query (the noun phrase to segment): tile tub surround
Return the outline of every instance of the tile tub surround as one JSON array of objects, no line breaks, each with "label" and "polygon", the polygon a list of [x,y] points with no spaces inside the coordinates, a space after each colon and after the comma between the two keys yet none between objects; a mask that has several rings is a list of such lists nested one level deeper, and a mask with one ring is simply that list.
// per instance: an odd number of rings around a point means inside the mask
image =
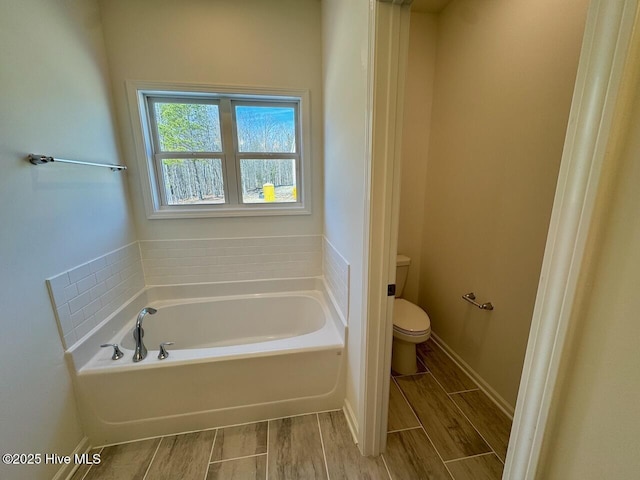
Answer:
[{"label": "tile tub surround", "polygon": [[69,349],[90,331],[113,313],[144,287],[144,278],[138,242],[134,242],[46,280],[64,348]]},{"label": "tile tub surround", "polygon": [[[63,344],[67,350],[147,285],[171,285],[285,278],[318,277],[322,275],[323,265],[322,235],[293,236],[181,240],[145,240],[132,243],[46,280]],[[338,296],[342,300],[341,307],[347,302],[344,293]]]},{"label": "tile tub surround", "polygon": [[146,285],[162,285],[209,282],[221,282],[281,278],[313,277],[322,275],[322,235],[295,236],[170,240],[139,240],[145,276]]},{"label": "tile tub surround", "polygon": [[335,301],[340,312],[345,320],[348,321],[349,297],[349,281],[350,267],[348,263],[329,241],[324,235],[322,244],[323,254],[323,273],[329,289]]}]

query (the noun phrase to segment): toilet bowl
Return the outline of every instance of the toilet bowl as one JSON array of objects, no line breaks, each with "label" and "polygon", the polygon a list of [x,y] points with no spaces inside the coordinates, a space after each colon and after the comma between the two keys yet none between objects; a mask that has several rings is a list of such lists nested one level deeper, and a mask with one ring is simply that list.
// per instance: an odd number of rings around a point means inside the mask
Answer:
[{"label": "toilet bowl", "polygon": [[427,341],[431,334],[430,320],[426,312],[416,305],[401,297],[406,281],[410,258],[403,255],[397,255],[396,286],[396,298],[394,302],[393,329],[392,369],[399,374],[412,374],[417,373],[416,344]]}]

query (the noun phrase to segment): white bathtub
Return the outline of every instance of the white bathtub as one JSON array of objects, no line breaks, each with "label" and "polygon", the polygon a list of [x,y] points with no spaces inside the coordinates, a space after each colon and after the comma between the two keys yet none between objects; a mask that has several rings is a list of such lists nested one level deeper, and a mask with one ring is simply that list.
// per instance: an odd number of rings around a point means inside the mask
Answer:
[{"label": "white bathtub", "polygon": [[[343,358],[345,327],[328,299],[320,279],[286,280],[148,287],[69,351],[70,366],[75,374],[75,383],[83,424],[92,444],[98,445],[315,411],[341,408],[343,400]],[[134,344],[132,332],[137,314],[145,305],[158,309],[158,314],[146,316],[143,324],[148,357],[137,364],[132,361]],[[100,343],[119,343],[125,356],[117,361],[111,360],[112,349],[99,349]],[[165,360],[157,359],[159,342],[174,341]]]}]

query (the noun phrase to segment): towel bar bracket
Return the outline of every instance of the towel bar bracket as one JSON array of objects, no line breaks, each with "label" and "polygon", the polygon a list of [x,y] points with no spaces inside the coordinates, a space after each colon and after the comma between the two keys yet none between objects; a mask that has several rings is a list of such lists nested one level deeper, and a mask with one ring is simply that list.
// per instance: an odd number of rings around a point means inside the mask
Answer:
[{"label": "towel bar bracket", "polygon": [[492,310],[495,308],[494,307],[491,302],[487,302],[481,304],[475,301],[476,299],[474,292],[470,292],[470,293],[465,294],[461,297],[465,300],[478,308],[482,310]]}]

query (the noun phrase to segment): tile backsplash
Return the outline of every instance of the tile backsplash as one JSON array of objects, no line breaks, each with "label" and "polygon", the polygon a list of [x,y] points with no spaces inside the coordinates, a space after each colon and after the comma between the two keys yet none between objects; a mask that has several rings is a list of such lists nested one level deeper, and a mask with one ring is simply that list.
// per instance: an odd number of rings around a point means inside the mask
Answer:
[{"label": "tile backsplash", "polygon": [[322,235],[299,236],[261,237],[184,240],[150,240],[140,241],[140,247],[147,285],[158,285],[282,278],[309,277],[322,275]]},{"label": "tile backsplash", "polygon": [[144,287],[144,278],[138,243],[135,242],[48,279],[47,283],[56,317],[65,348],[69,348]]},{"label": "tile backsplash", "polygon": [[329,241],[323,236],[323,272],[325,279],[339,309],[345,321],[348,321],[349,295],[349,277],[350,267],[348,263]]},{"label": "tile backsplash", "polygon": [[132,243],[46,280],[63,344],[67,350],[147,285],[161,285],[282,278],[325,277],[340,312],[346,321],[348,312],[349,264],[322,235],[180,240],[145,240]]}]

